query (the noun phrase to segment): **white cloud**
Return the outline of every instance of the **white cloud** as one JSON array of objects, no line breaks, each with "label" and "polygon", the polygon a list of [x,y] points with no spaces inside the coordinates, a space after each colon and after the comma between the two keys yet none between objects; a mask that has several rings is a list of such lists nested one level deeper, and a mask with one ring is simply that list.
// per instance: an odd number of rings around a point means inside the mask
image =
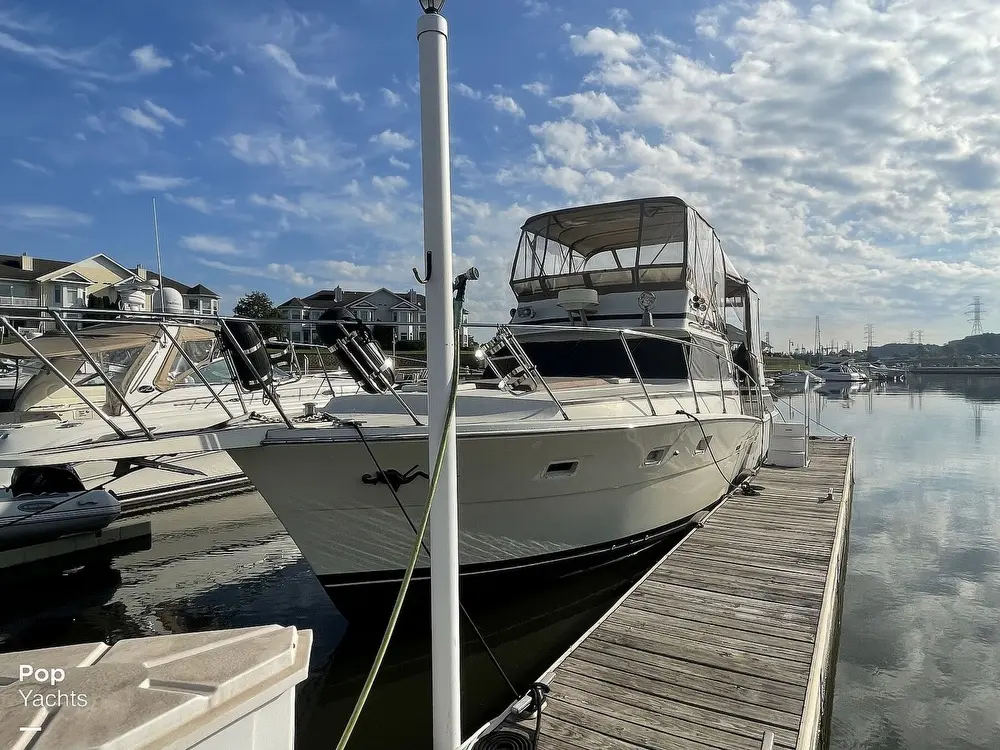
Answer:
[{"label": "white cloud", "polygon": [[124,192],[148,191],[159,192],[173,190],[192,184],[196,180],[181,177],[139,173],[131,181],[115,180],[114,184]]},{"label": "white cloud", "polygon": [[226,272],[275,280],[304,287],[316,287],[316,282],[311,276],[301,273],[289,264],[270,263],[262,266],[256,266],[236,265],[203,258],[196,258],[198,262],[205,266]]},{"label": "white cloud", "polygon": [[574,35],[570,37],[571,47],[576,54],[598,56],[609,62],[627,60],[644,45],[638,35],[626,31],[618,32],[604,28],[593,28],[584,36]]},{"label": "white cloud", "polygon": [[138,71],[145,73],[154,73],[173,65],[172,61],[165,57],[159,55],[153,45],[146,45],[131,51],[130,55]]},{"label": "white cloud", "polygon": [[398,93],[386,88],[381,88],[380,90],[385,104],[390,107],[396,107],[402,105],[402,98]]},{"label": "white cloud", "polygon": [[249,199],[250,202],[258,206],[271,208],[280,212],[292,214],[304,218],[309,216],[308,210],[290,200],[286,196],[275,194],[269,197],[262,196],[258,194],[252,194]]},{"label": "white cloud", "polygon": [[310,85],[315,85],[332,90],[337,88],[337,83],[334,76],[321,76],[303,73],[290,53],[285,49],[275,44],[266,43],[261,48],[265,55],[281,67],[285,69],[287,73],[297,80]]},{"label": "white cloud", "polygon": [[712,221],[740,268],[764,295],[764,325],[774,340],[812,341],[813,316],[820,313],[825,331],[839,339],[860,341],[863,322],[875,322],[882,341],[904,340],[908,328],[924,328],[926,340],[944,340],[967,332],[962,312],[973,294],[988,294],[1000,279],[1000,268],[984,255],[1000,238],[1000,159],[1000,130],[992,126],[1000,99],[994,85],[1000,62],[991,52],[988,24],[1000,20],[1000,9],[985,0],[971,0],[966,14],[952,14],[928,0],[899,5],[796,6],[774,0],[753,5],[730,5],[700,14],[697,21],[729,52],[719,58],[694,56],[659,36],[599,28],[576,32],[569,37],[571,51],[590,64],[575,85],[560,83],[566,95],[552,100],[569,115],[529,126],[533,141],[517,160],[495,165],[511,192],[534,191],[539,182],[553,187],[560,203],[580,203],[659,194],[685,197]]},{"label": "white cloud", "polygon": [[44,204],[8,204],[0,206],[0,224],[16,229],[71,229],[89,226],[94,222],[90,215],[59,206]]},{"label": "white cloud", "polygon": [[349,93],[344,93],[340,95],[341,101],[346,104],[353,104],[358,107],[359,111],[364,109],[364,100],[360,93],[356,92]]},{"label": "white cloud", "polygon": [[16,158],[12,159],[12,163],[27,170],[37,172],[42,174],[51,175],[52,171],[46,167],[23,159]]},{"label": "white cloud", "polygon": [[499,94],[491,94],[488,98],[498,112],[504,112],[512,115],[516,118],[523,118],[525,115],[524,111],[512,97]]},{"label": "white cloud", "polygon": [[522,89],[537,96],[542,96],[546,95],[549,89],[548,84],[537,81],[522,85]]},{"label": "white cloud", "polygon": [[122,119],[136,127],[156,133],[163,133],[164,127],[160,121],[139,109],[135,108],[121,107],[118,112]]},{"label": "white cloud", "polygon": [[237,65],[233,65],[232,68],[233,73],[240,76],[244,75],[244,71],[243,68]]},{"label": "white cloud", "polygon": [[474,100],[478,100],[482,98],[482,94],[480,91],[476,90],[464,83],[459,82],[453,85],[455,92],[461,96]]},{"label": "white cloud", "polygon": [[632,19],[631,13],[626,9],[618,7],[613,7],[608,11],[609,18],[614,22],[620,25],[623,25]]},{"label": "white cloud", "polygon": [[407,180],[401,176],[394,175],[390,176],[374,176],[372,179],[373,186],[380,192],[386,195],[390,195],[396,193],[405,189],[409,184]]},{"label": "white cloud", "polygon": [[184,126],[186,121],[172,114],[169,110],[154,103],[150,100],[146,99],[143,104],[149,112],[162,121],[166,121],[178,126]]},{"label": "white cloud", "polygon": [[391,150],[406,150],[411,148],[416,144],[413,140],[403,134],[390,130],[385,130],[380,133],[371,137],[369,141]]},{"label": "white cloud", "polygon": [[97,132],[104,133],[105,131],[105,127],[101,119],[96,115],[89,115],[84,118],[84,124],[88,126],[91,129]]},{"label": "white cloud", "polygon": [[183,205],[205,215],[211,215],[231,206],[236,202],[232,198],[212,199],[200,196],[179,196],[168,192],[165,197],[172,202],[176,204]]},{"label": "white cloud", "polygon": [[556,105],[568,105],[571,109],[571,118],[579,120],[613,119],[621,113],[619,106],[606,92],[587,91],[575,93],[571,95],[553,98],[552,103]]},{"label": "white cloud", "polygon": [[257,165],[275,165],[283,167],[319,168],[325,169],[335,165],[335,160],[324,145],[300,137],[286,138],[279,134],[262,134],[254,135],[243,133],[238,133],[222,140],[229,146],[231,155],[246,163]]},{"label": "white cloud", "polygon": [[182,247],[197,252],[219,255],[240,255],[244,252],[239,249],[231,238],[222,236],[200,235],[194,235],[182,236],[178,244]]},{"label": "white cloud", "polygon": [[548,3],[541,0],[522,0],[522,4],[525,9],[524,17],[528,18],[536,18],[550,11],[551,7]]},{"label": "white cloud", "polygon": [[391,165],[401,169],[410,169],[410,164],[399,159],[394,155],[390,155],[388,160]]}]

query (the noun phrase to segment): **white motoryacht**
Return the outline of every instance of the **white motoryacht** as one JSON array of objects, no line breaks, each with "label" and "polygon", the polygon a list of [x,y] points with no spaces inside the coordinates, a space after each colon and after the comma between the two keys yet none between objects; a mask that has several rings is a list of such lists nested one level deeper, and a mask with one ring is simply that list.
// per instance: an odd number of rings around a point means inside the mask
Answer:
[{"label": "white motoryacht", "polygon": [[825,362],[810,371],[812,375],[817,377],[824,381],[831,382],[862,382],[867,380],[867,376],[848,360],[842,361],[833,361]]},{"label": "white motoryacht", "polygon": [[[493,579],[587,567],[643,549],[712,504],[761,463],[768,448],[773,406],[764,388],[757,296],[726,255],[718,236],[697,211],[677,198],[650,198],[553,211],[529,218],[523,225],[509,281],[517,301],[511,319],[483,349],[490,376],[458,387],[456,417],[460,514],[459,551],[462,579]],[[245,420],[198,430],[157,429],[153,444],[131,437],[78,447],[0,456],[2,466],[124,458],[155,445],[162,454],[224,449],[252,480],[338,603],[381,583],[392,594],[401,577],[428,494],[427,385],[381,389],[384,357],[363,323],[343,318],[317,328],[338,352],[354,352],[355,377],[378,393],[334,398],[325,407],[326,421],[261,423]],[[417,579],[428,577],[428,558],[422,557]],[[727,321],[727,312],[740,319],[739,335]]]}]

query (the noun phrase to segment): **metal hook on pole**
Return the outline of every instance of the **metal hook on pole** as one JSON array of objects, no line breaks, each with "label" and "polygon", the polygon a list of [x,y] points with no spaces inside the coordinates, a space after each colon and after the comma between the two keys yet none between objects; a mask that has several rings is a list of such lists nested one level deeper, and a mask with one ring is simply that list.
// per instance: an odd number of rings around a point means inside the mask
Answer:
[{"label": "metal hook on pole", "polygon": [[425,256],[425,274],[422,279],[416,266],[411,269],[417,282],[422,285],[426,285],[431,279],[432,263],[432,255],[431,251],[426,251]]}]

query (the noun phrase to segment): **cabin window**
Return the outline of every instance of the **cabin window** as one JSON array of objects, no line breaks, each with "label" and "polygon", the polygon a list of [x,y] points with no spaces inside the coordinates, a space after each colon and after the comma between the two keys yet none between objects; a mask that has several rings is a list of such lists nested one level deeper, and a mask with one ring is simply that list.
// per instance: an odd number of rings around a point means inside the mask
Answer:
[{"label": "cabin window", "polygon": [[[521,342],[524,349],[544,377],[566,377],[635,378],[635,373],[620,339],[586,339],[574,341]],[[687,379],[687,370],[683,350],[679,343],[651,338],[629,340],[628,345],[640,374],[645,379]]]}]

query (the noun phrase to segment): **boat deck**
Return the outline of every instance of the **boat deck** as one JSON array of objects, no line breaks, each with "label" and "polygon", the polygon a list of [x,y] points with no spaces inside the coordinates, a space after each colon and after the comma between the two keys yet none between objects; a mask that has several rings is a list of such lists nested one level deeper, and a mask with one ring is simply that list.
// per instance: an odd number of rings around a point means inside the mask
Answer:
[{"label": "boat deck", "polygon": [[[550,684],[537,750],[633,750],[653,748],[750,750],[823,747],[827,741],[850,520],[854,439],[810,439],[810,465],[797,469],[765,467],[754,481],[759,495],[734,494],[718,507],[551,667],[542,680]],[[469,745],[473,748],[493,747],[500,732],[533,733],[534,720],[508,718],[492,733]]]}]

